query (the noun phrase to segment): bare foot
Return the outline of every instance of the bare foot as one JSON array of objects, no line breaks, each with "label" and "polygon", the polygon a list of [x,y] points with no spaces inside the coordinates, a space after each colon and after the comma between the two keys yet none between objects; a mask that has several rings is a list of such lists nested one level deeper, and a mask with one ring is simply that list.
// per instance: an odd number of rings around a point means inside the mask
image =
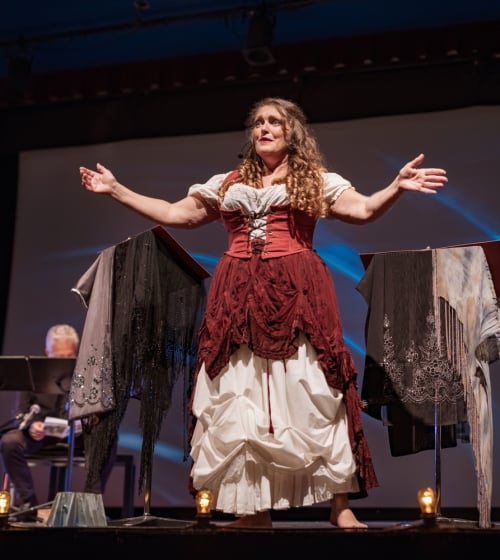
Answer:
[{"label": "bare foot", "polygon": [[263,512],[257,512],[256,514],[243,516],[237,519],[237,520],[226,525],[226,527],[233,528],[272,528],[272,523],[271,516],[269,511],[265,511]]},{"label": "bare foot", "polygon": [[336,494],[331,501],[331,505],[330,522],[331,524],[343,529],[348,529],[352,528],[357,529],[364,529],[368,527],[367,525],[359,521],[349,507],[347,494]]},{"label": "bare foot", "polygon": [[360,522],[356,517],[350,508],[346,508],[340,511],[335,512],[332,507],[332,512],[330,518],[330,522],[331,524],[343,529],[352,528],[368,528],[367,524]]}]

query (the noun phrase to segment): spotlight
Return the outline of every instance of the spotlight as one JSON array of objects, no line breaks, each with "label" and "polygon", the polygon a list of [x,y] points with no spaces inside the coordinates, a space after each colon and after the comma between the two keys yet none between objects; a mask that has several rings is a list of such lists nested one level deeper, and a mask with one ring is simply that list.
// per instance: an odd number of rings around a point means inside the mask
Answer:
[{"label": "spotlight", "polygon": [[264,8],[260,8],[251,14],[249,24],[245,47],[241,52],[250,66],[263,66],[275,63],[275,60],[270,50],[273,39],[275,22],[275,17]]}]

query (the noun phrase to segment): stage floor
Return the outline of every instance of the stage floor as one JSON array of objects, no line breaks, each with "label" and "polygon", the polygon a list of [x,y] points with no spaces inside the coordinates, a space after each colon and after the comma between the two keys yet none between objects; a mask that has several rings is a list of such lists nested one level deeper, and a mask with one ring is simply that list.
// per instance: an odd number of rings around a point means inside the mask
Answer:
[{"label": "stage floor", "polygon": [[285,558],[300,555],[326,555],[327,559],[344,557],[345,559],[383,555],[384,560],[434,560],[461,559],[474,560],[478,555],[500,549],[500,524],[495,521],[489,529],[479,528],[475,522],[453,517],[448,518],[440,517],[435,527],[425,527],[420,519],[396,520],[373,519],[368,521],[368,529],[344,530],[333,527],[324,519],[276,519],[270,529],[229,529],[227,520],[211,520],[209,526],[196,520],[139,515],[135,518],[110,520],[106,527],[49,527],[32,523],[12,523],[0,532],[0,546],[2,551],[19,555],[29,554],[40,560],[53,560],[55,555],[63,554],[72,560],[95,558],[99,560],[105,553],[144,560],[157,554],[168,559],[261,560]]}]

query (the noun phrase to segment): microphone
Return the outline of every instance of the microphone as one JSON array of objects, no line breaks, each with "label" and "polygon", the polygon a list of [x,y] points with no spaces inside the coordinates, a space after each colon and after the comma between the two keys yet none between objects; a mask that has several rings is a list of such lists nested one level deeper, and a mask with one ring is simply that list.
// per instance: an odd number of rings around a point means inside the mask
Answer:
[{"label": "microphone", "polygon": [[25,429],[26,427],[31,421],[34,417],[34,416],[40,412],[40,406],[37,404],[33,404],[30,408],[29,412],[24,415],[23,418],[22,422],[20,423],[19,428],[21,430]]},{"label": "microphone", "polygon": [[237,156],[238,159],[243,159],[248,153],[251,146],[251,143],[247,141],[248,142],[245,142],[241,149],[238,153]]}]

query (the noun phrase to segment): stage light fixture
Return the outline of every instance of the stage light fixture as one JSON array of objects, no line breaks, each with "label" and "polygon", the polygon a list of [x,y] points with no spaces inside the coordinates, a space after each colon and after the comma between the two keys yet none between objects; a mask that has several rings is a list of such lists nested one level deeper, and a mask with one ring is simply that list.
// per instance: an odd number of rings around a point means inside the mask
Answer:
[{"label": "stage light fixture", "polygon": [[264,8],[261,8],[251,13],[246,40],[245,48],[241,52],[250,66],[264,66],[276,63],[270,49],[273,41],[275,22],[275,17]]}]

